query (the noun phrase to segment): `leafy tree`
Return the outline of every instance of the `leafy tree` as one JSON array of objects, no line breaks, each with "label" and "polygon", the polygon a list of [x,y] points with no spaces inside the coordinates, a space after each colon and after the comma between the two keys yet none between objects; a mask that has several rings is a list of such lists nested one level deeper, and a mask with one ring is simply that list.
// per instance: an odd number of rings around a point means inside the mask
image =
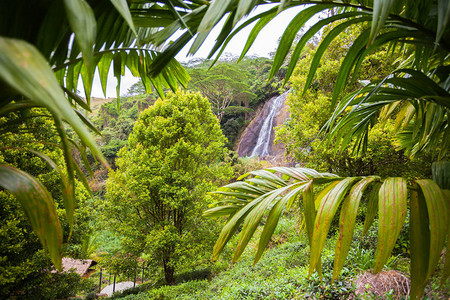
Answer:
[{"label": "leafy tree", "polygon": [[128,138],[132,131],[134,123],[137,121],[139,113],[153,104],[156,100],[152,95],[142,94],[132,96],[125,96],[120,99],[120,106],[119,108],[115,100],[102,105],[97,113],[97,115],[92,118],[92,123],[101,131],[101,137],[97,137],[97,142],[103,154],[112,168],[115,168],[115,161],[118,152],[122,147],[126,145]]},{"label": "leafy tree", "polygon": [[250,79],[248,74],[245,69],[240,68],[234,64],[226,63],[220,63],[208,70],[201,68],[195,68],[190,70],[191,80],[188,88],[200,91],[212,104],[213,111],[218,118],[220,123],[227,109],[230,105],[240,106],[243,102],[244,107],[248,108],[250,102],[254,96],[250,89],[249,83]]},{"label": "leafy tree", "polygon": [[246,57],[242,57],[239,63],[240,68],[248,69],[250,74],[251,80],[251,90],[256,96],[258,100],[271,98],[275,95],[280,94],[284,90],[282,85],[284,80],[285,74],[286,69],[282,67],[276,74],[276,75],[269,79],[269,74],[274,60],[262,57]]},{"label": "leafy tree", "polygon": [[154,264],[163,265],[166,282],[170,284],[174,283],[174,273],[177,266],[189,257],[205,259],[208,240],[215,228],[213,224],[202,219],[201,212],[206,206],[205,193],[213,187],[212,181],[230,172],[226,165],[221,167],[217,165],[223,154],[224,137],[221,132],[217,118],[212,114],[209,101],[197,94],[178,92],[174,94],[169,93],[164,101],[160,100],[141,114],[128,140],[129,146],[120,150],[117,162],[118,170],[110,171],[107,187],[106,201],[103,207],[107,223],[124,237],[124,248],[137,255],[144,253],[153,260]]},{"label": "leafy tree", "polygon": [[143,80],[139,80],[139,81],[132,85],[127,91],[127,96],[134,96],[141,95],[146,93],[145,87],[142,81]]}]

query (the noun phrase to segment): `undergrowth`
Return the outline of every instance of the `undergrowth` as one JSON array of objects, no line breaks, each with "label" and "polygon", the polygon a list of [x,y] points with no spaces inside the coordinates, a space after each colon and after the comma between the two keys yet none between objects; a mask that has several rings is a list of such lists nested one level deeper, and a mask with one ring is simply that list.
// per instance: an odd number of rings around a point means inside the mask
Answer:
[{"label": "undergrowth", "polygon": [[[362,272],[373,267],[377,232],[374,225],[369,231],[367,235],[362,237],[362,224],[357,226],[354,235],[354,240],[345,265],[340,276],[336,281],[332,282],[331,278],[334,257],[335,237],[328,239],[322,252],[322,267],[323,277],[321,281],[317,272],[308,278],[309,258],[309,247],[305,232],[299,232],[301,222],[293,215],[288,215],[281,220],[274,234],[270,247],[257,264],[253,266],[253,257],[256,252],[258,233],[253,239],[239,261],[233,265],[229,264],[234,247],[229,246],[222,255],[222,259],[217,262],[212,269],[207,270],[209,276],[205,276],[205,272],[194,271],[189,276],[189,281],[184,280],[186,273],[178,280],[179,284],[172,286],[162,286],[146,290],[141,288],[138,294],[130,294],[120,299],[133,300],[143,299],[147,300],[178,299],[194,300],[200,299],[336,299],[371,299],[369,295],[355,296],[353,279]],[[407,260],[402,257],[407,254],[393,256],[388,262],[386,269],[397,268]],[[236,236],[231,240],[230,245],[236,244]],[[400,267],[404,273],[409,265]],[[431,294],[427,299],[434,299]],[[195,274],[202,274],[197,278]]]}]

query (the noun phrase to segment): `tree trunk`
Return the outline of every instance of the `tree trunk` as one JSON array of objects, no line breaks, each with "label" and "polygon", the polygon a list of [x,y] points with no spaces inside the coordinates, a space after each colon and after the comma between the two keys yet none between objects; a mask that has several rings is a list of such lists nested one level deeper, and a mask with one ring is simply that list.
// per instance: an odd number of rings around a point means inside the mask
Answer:
[{"label": "tree trunk", "polygon": [[[247,98],[244,103],[244,107],[247,108],[249,107],[249,102]],[[248,118],[248,113],[249,112],[245,111],[245,115],[244,117],[246,121]]]},{"label": "tree trunk", "polygon": [[165,257],[163,260],[164,270],[165,280],[168,285],[172,285],[175,283],[174,280],[174,267],[169,265],[170,259],[169,257]]}]

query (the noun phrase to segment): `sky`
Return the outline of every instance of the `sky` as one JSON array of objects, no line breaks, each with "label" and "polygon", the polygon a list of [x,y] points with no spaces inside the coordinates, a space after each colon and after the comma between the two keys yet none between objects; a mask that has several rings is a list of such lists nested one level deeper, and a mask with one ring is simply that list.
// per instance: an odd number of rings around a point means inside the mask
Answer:
[{"label": "sky", "polygon": [[[269,53],[275,51],[277,46],[278,41],[287,26],[292,19],[302,8],[295,7],[282,12],[271,21],[266,27],[262,29],[251,48],[246,55],[255,55],[263,57],[269,57]],[[211,32],[205,41],[202,46],[194,56],[186,56],[191,45],[192,41],[175,57],[179,62],[186,62],[193,58],[206,58],[214,44],[216,38],[219,33],[224,21],[223,19]],[[223,53],[228,53],[239,56],[245,44],[247,38],[254,24],[252,24],[237,34],[230,42]],[[139,78],[133,77],[127,69],[125,75],[121,80],[120,94],[124,95],[131,86],[139,80]],[[107,97],[116,97],[116,89],[117,81],[113,75],[113,71],[111,67],[108,77]],[[92,97],[104,98],[98,74],[95,75],[92,91]],[[258,8],[249,15],[249,18],[265,10],[270,9],[274,5],[266,5],[268,6]],[[78,89],[83,92],[82,84]]]}]

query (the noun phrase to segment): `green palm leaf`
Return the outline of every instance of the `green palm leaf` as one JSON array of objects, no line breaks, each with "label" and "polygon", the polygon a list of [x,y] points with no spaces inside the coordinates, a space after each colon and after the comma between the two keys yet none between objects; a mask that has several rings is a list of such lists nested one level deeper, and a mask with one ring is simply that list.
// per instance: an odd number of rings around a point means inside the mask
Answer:
[{"label": "green palm leaf", "polygon": [[307,79],[306,78],[304,93],[310,85],[313,79],[315,73],[319,65],[321,57],[322,57],[325,51],[333,40],[342,32],[352,25],[361,22],[368,20],[365,18],[358,18],[354,19],[351,19],[333,28],[323,40],[317,49],[313,58],[309,71]]},{"label": "green palm leaf", "polygon": [[[411,298],[416,299],[420,299],[427,282],[436,269],[442,250],[444,246],[445,238],[448,232],[448,210],[446,201],[442,192],[435,182],[429,180],[417,180],[419,191],[413,190],[411,198],[411,234],[410,232],[412,246],[411,251],[411,279],[413,283],[411,291]],[[443,274],[443,280],[445,280],[445,274]]]},{"label": "green palm leaf", "polygon": [[377,178],[374,177],[368,177],[361,180],[353,186],[350,192],[343,202],[340,214],[339,225],[339,235],[336,243],[334,265],[332,280],[337,279],[344,265],[345,260],[349,251],[351,242],[352,241],[356,218],[358,208],[365,189]]},{"label": "green palm leaf", "polygon": [[[447,140],[441,128],[447,128],[448,119],[444,116],[447,114],[450,101],[450,94],[427,76],[420,72],[409,69],[400,69],[377,84],[367,86],[355,93],[344,98],[338,105],[325,127],[331,129],[329,136],[343,142],[340,148],[345,148],[353,138],[360,140],[365,136],[381,111],[381,117],[385,119],[389,117],[394,110],[387,110],[394,105],[398,105],[401,100],[410,102],[412,106],[405,105],[398,115],[396,127],[404,135],[408,133],[405,129],[411,124],[411,131],[412,135],[401,139],[408,140],[408,144],[399,144],[401,148],[405,148],[412,156],[418,152],[434,150],[441,140]],[[443,143],[444,147],[440,147],[440,156],[443,157],[449,148],[447,144]],[[343,115],[336,124],[332,124],[351,106],[351,111]]]},{"label": "green palm leaf", "polygon": [[61,228],[51,196],[47,189],[33,177],[26,173],[10,166],[0,165],[0,185],[4,188],[12,193],[20,203],[34,231],[42,244],[49,252],[50,257],[53,263],[58,270],[62,269],[61,261],[62,245],[62,233]]},{"label": "green palm leaf", "polygon": [[[227,223],[222,230],[213,250],[213,260],[216,260],[223,248],[241,223],[244,222],[244,224],[236,251],[233,260],[237,260],[244,250],[259,224],[262,217],[269,210],[268,220],[261,236],[256,257],[255,258],[255,263],[259,260],[273,233],[280,217],[282,213],[286,208],[291,206],[293,201],[298,198],[298,194],[302,192],[310,181],[310,177],[327,182],[339,179],[340,178],[332,174],[324,173],[319,173],[311,169],[299,168],[274,167],[266,170],[253,171],[240,177],[245,181],[240,181],[229,184],[212,193],[225,196],[229,196],[230,200],[224,201],[220,201],[215,205],[220,205],[204,212],[204,216],[219,216],[230,215]],[[274,172],[278,172],[282,177],[274,174]]]},{"label": "green palm leaf", "polygon": [[[242,52],[243,55],[246,48],[250,48],[260,31],[265,26],[261,26],[268,20],[269,16],[275,14],[276,10],[272,9],[265,12],[259,14],[247,20],[231,32],[232,28],[227,28],[225,32],[228,32],[228,36],[222,35],[225,29],[225,27],[219,36],[214,46],[208,56],[209,60],[213,56],[216,51],[220,48],[220,49],[212,63],[210,68],[216,63],[220,56],[223,52],[228,44],[235,35],[252,23],[259,19],[258,24],[252,30]],[[225,26],[228,24],[226,22]]]},{"label": "green palm leaf", "polygon": [[124,18],[128,25],[135,35],[137,35],[137,34],[128,5],[126,1],[127,0],[111,0],[111,2],[119,13],[120,13],[123,18]]},{"label": "green palm leaf", "polygon": [[378,200],[378,220],[379,224],[377,250],[376,248],[374,271],[376,273],[380,272],[389,257],[397,239],[405,220],[407,207],[406,203],[407,195],[407,184],[405,179],[401,178],[387,178],[380,188]]},{"label": "green palm leaf", "polygon": [[416,182],[419,186],[423,194],[427,207],[429,219],[430,240],[429,246],[430,248],[430,256],[428,265],[427,280],[432,275],[438,263],[447,233],[448,220],[447,209],[447,204],[443,195],[439,187],[431,180],[416,180]]},{"label": "green palm leaf", "polygon": [[[252,209],[246,217],[243,226],[238,243],[233,258],[233,262],[237,261],[237,260],[243,252],[248,243],[253,235],[268,207],[273,204],[281,194],[291,188],[295,187],[299,185],[299,183],[293,183],[295,184],[281,188],[276,189],[258,198],[258,202]],[[276,224],[275,219],[273,219],[272,228]],[[265,232],[272,232],[274,231],[269,229]],[[283,201],[287,203],[287,200]]]},{"label": "green palm leaf", "polygon": [[[349,12],[347,13],[340,14],[321,20],[309,28],[307,32],[305,32],[295,47],[290,61],[288,67],[285,78],[285,85],[290,78],[302,51],[307,42],[321,29],[325,26],[333,22],[343,19],[354,17],[358,17],[367,13],[363,12]],[[367,20],[369,20],[370,16],[367,16]]]},{"label": "green palm leaf", "polygon": [[366,235],[374,220],[377,214],[378,206],[378,198],[379,190],[381,186],[381,183],[375,183],[369,196],[368,201],[368,205],[366,217],[364,221],[362,236]]},{"label": "green palm leaf", "polygon": [[303,10],[298,14],[292,20],[287,27],[280,40],[273,62],[270,74],[269,75],[269,80],[273,78],[280,68],[289,51],[292,44],[297,33],[304,24],[315,15],[320,12],[330,7],[330,6],[318,4],[310,7]]},{"label": "green palm leaf", "polygon": [[429,245],[430,231],[428,227],[429,223],[429,217],[428,217],[426,205],[423,193],[419,193],[418,189],[411,192],[410,211],[410,227],[411,257],[411,299],[418,299],[423,293],[427,280],[427,276],[430,251]]},{"label": "green palm leaf", "polygon": [[338,183],[323,199],[320,203],[317,212],[314,224],[314,227],[311,245],[311,250],[309,270],[309,276],[313,273],[316,268],[320,258],[321,252],[323,247],[333,218],[341,202],[344,198],[346,194],[351,187],[353,182],[359,178],[346,178]]},{"label": "green palm leaf", "polygon": [[85,144],[94,152],[92,153],[104,161],[103,156],[97,147],[93,139],[66,99],[63,92],[55,78],[52,71],[42,56],[35,47],[23,41],[0,37],[0,68],[3,70],[0,74],[0,78],[7,83],[17,91],[39,105],[45,107],[57,118],[63,119],[70,124],[80,137]]},{"label": "green palm leaf", "polygon": [[396,1],[394,0],[374,0],[373,7],[373,17],[370,36],[370,41],[373,41],[383,26],[387,19],[392,9],[392,8]]},{"label": "green palm leaf", "polygon": [[75,40],[82,51],[83,56],[90,75],[93,70],[93,47],[95,42],[96,32],[96,22],[93,10],[91,8],[87,2],[83,0],[65,0],[64,3],[69,23],[75,34]]},{"label": "green palm leaf", "polygon": [[441,39],[444,34],[445,30],[448,29],[448,24],[450,20],[450,3],[447,1],[443,0],[439,0],[438,3],[438,26],[436,36],[436,43],[438,43]]},{"label": "green palm leaf", "polygon": [[213,261],[217,259],[226,244],[230,239],[235,232],[239,225],[243,222],[245,218],[254,206],[260,202],[263,198],[259,197],[254,200],[246,205],[231,217],[223,228],[214,246],[212,256]]},{"label": "green palm leaf", "polygon": [[[252,45],[256,39],[257,35],[260,33],[261,29],[265,27],[276,15],[275,11],[272,12],[272,13],[266,16],[260,18],[251,31],[238,60],[239,61],[241,61],[245,56]],[[224,47],[221,48],[224,49]]]},{"label": "green palm leaf", "polygon": [[254,265],[258,262],[267,246],[275,230],[279,220],[282,214],[289,205],[287,203],[294,201],[298,196],[301,193],[307,188],[308,183],[298,183],[295,187],[293,185],[291,191],[277,200],[275,204],[270,211],[259,241],[257,252],[254,259]]}]

